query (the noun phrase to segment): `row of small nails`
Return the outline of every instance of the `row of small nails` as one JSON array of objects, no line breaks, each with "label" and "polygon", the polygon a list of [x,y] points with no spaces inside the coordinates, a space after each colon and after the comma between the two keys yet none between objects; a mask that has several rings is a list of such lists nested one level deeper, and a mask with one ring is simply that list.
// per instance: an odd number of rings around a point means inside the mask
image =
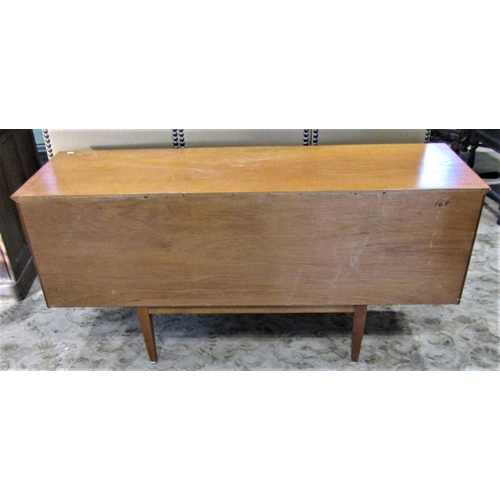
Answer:
[{"label": "row of small nails", "polygon": [[174,148],[178,148],[180,145],[181,149],[185,147],[184,134],[184,129],[173,129],[172,132],[173,144]]},{"label": "row of small nails", "polygon": [[[304,129],[303,138],[303,145],[308,145],[309,141],[309,135],[310,129]],[[313,137],[312,144],[314,145],[318,145],[319,129],[313,129]]]},{"label": "row of small nails", "polygon": [[42,131],[46,149],[48,156],[49,157],[53,157],[53,152],[50,140],[50,135],[49,137],[48,129],[43,129]]}]

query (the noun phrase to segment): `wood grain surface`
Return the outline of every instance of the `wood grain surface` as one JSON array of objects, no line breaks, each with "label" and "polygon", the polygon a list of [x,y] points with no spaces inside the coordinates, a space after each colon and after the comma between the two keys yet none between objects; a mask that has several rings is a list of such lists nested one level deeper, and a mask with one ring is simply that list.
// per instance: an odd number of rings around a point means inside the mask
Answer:
[{"label": "wood grain surface", "polygon": [[377,144],[379,145],[290,146],[131,150],[91,151],[60,152],[21,188],[15,193],[14,198],[46,196],[111,196],[159,194],[300,192],[437,189],[480,189],[487,193],[489,187],[445,144]]},{"label": "wood grain surface", "polygon": [[137,313],[138,317],[146,347],[151,362],[157,362],[157,352],[156,345],[153,322],[151,315],[146,307],[137,307]]},{"label": "wood grain surface", "polygon": [[340,304],[432,304],[455,303],[459,300],[483,200],[482,192],[467,189],[441,190],[420,189],[404,191],[368,191],[257,193],[71,197],[24,197],[20,204],[24,222],[28,232],[49,306],[241,307],[265,306],[330,306]]},{"label": "wood grain surface", "polygon": [[367,305],[360,305],[359,306],[355,306],[353,322],[353,328],[351,346],[351,360],[355,362],[359,360],[360,351],[365,328],[366,319],[367,315]]},{"label": "wood grain surface", "polygon": [[245,306],[247,307],[239,306],[197,307],[148,307],[149,314],[238,314],[285,313],[289,314],[302,313],[353,313],[356,306],[350,306],[336,305],[334,306]]}]

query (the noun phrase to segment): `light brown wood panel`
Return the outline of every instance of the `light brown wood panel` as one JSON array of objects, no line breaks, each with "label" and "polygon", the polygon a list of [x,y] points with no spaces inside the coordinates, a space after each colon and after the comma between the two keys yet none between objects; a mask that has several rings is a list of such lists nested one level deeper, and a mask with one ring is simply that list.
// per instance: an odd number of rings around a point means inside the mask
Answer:
[{"label": "light brown wood panel", "polygon": [[438,189],[482,189],[485,193],[490,188],[445,144],[379,144],[305,147],[301,146],[250,147],[101,151],[75,151],[73,155],[60,152],[34,176],[15,194],[15,198],[38,196],[81,196],[192,193],[233,193],[389,190]]},{"label": "light brown wood panel", "polygon": [[239,314],[284,313],[288,314],[303,313],[349,313],[354,312],[355,306],[350,306],[341,305],[337,306],[249,306],[245,307],[239,306],[233,306],[225,307],[221,306],[215,307],[152,307],[148,308],[150,314],[232,314]]},{"label": "light brown wood panel", "polygon": [[483,198],[482,194],[472,190],[421,190],[408,191],[295,193],[261,193],[92,197],[74,197],[24,198],[20,206],[30,238],[49,306],[160,306],[164,307],[253,306],[327,306],[339,304],[428,304],[457,303],[460,296]]}]

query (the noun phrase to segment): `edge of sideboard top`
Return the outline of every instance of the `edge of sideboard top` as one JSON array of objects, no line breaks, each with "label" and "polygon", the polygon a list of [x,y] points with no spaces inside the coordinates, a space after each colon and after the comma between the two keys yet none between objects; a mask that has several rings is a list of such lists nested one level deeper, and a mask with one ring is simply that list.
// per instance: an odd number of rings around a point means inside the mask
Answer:
[{"label": "edge of sideboard top", "polygon": [[295,146],[275,146],[175,149],[91,150],[58,153],[18,190],[11,197],[16,201],[24,198],[54,196],[97,196],[175,194],[269,193],[404,190],[424,189],[429,190],[452,189],[466,190],[473,189],[486,193],[491,188],[445,144],[379,144],[375,145]]}]

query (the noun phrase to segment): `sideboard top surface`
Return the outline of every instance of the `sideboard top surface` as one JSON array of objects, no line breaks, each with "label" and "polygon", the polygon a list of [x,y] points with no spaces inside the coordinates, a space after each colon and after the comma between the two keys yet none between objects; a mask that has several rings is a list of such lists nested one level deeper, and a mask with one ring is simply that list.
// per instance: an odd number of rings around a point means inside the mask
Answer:
[{"label": "sideboard top surface", "polygon": [[299,192],[353,191],[435,189],[475,189],[487,192],[490,188],[445,144],[378,144],[380,145],[290,146],[160,149],[102,150],[59,152],[22,187],[14,194],[13,198],[53,196],[102,196],[164,194]]}]

